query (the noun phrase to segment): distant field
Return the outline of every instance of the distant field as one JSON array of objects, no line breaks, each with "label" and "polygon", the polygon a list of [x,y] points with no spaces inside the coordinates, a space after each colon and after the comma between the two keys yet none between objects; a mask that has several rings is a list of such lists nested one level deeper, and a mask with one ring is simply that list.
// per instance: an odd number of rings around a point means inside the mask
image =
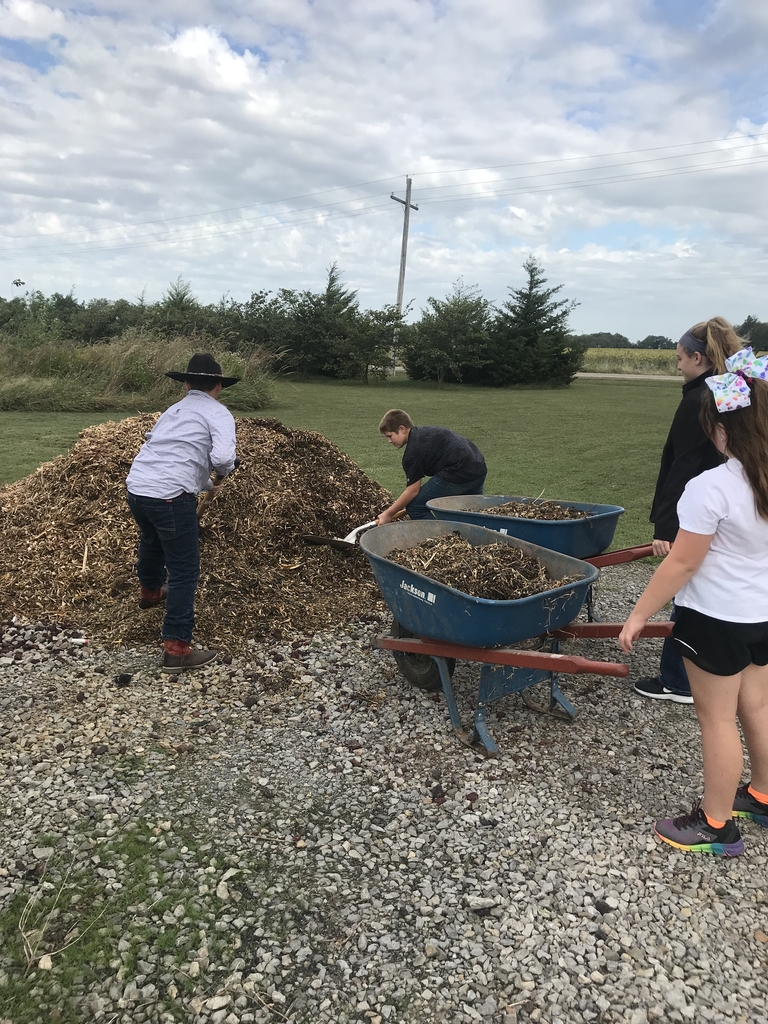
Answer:
[{"label": "distant field", "polygon": [[[628,510],[620,522],[615,547],[649,540],[652,532],[647,519],[661,451],[681,391],[673,382],[597,380],[581,379],[564,390],[509,389],[503,390],[417,384],[399,379],[367,387],[333,382],[277,383],[275,404],[263,412],[292,426],[318,430],[347,452],[369,475],[397,494],[405,484],[398,453],[376,431],[380,416],[390,407],[406,408],[418,424],[444,424],[470,437],[482,448],[490,468],[485,492],[591,501],[623,505]],[[6,456],[0,470],[0,483],[22,477],[74,444],[78,431],[88,424],[126,415],[31,414],[0,412],[0,443]]]},{"label": "distant field", "polygon": [[675,350],[648,350],[591,348],[586,351],[584,364],[582,368],[585,372],[674,375],[678,371]]}]

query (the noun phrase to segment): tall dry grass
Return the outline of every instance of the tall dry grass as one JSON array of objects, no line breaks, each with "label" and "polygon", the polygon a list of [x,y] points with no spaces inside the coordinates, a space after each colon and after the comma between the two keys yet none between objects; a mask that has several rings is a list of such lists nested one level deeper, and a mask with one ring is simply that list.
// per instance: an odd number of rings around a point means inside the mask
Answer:
[{"label": "tall dry grass", "polygon": [[[163,375],[168,369],[183,370],[192,354],[209,346],[198,339],[176,338],[168,341],[134,333],[109,344],[78,346],[61,343],[40,345],[33,348],[17,346],[7,341],[0,343],[0,410],[54,411],[58,412],[115,410],[152,411],[162,410],[183,396],[183,386]],[[270,369],[274,357],[258,350],[246,356],[228,352],[214,353],[226,375],[241,376],[242,380],[234,387],[223,392],[223,401],[231,409],[244,412],[261,409],[272,400],[274,376]]]},{"label": "tall dry grass", "polygon": [[629,374],[649,374],[674,376],[677,372],[676,354],[674,350],[620,349],[591,348],[586,350],[582,371],[589,372]]}]

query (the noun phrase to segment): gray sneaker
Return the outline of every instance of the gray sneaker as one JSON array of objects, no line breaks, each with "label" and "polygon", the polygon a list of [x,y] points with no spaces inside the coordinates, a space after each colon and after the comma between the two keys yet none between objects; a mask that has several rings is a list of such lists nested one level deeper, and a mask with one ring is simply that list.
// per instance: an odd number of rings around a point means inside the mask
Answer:
[{"label": "gray sneaker", "polygon": [[164,673],[176,674],[202,667],[214,661],[218,655],[217,651],[192,649],[187,655],[174,655],[164,651],[161,669]]},{"label": "gray sneaker", "polygon": [[731,818],[721,829],[713,828],[707,820],[701,807],[701,802],[697,801],[693,806],[690,814],[668,819],[657,820],[654,825],[656,835],[671,846],[684,851],[708,853],[723,857],[735,857],[744,853],[744,847],[738,827]]}]

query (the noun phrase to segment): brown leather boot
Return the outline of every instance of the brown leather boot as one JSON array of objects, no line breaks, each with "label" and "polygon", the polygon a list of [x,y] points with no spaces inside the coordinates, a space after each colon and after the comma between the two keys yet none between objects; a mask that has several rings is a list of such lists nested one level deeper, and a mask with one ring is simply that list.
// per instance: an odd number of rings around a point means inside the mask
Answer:
[{"label": "brown leather boot", "polygon": [[163,585],[159,590],[148,590],[140,585],[140,596],[138,604],[140,609],[146,609],[158,606],[166,601],[167,595],[167,585]]},{"label": "brown leather boot", "polygon": [[212,662],[218,656],[218,652],[206,650],[193,650],[189,644],[178,640],[171,639],[164,641],[164,651],[161,669],[167,673],[175,674],[201,667]]}]

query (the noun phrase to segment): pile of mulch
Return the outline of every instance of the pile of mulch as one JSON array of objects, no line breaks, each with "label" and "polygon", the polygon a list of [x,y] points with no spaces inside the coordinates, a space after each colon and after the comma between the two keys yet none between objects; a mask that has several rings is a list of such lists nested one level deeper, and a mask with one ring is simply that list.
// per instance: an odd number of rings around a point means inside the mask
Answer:
[{"label": "pile of mulch", "polygon": [[391,561],[474,597],[503,601],[520,599],[551,590],[580,578],[576,575],[554,580],[538,561],[512,545],[500,542],[475,547],[456,532],[425,541],[414,547],[393,551],[387,556]]},{"label": "pile of mulch", "polygon": [[555,521],[560,520],[571,520],[589,518],[589,512],[562,505],[550,500],[543,501],[527,502],[508,501],[502,504],[481,510],[473,509],[465,511],[478,511],[492,515],[498,515],[537,520]]},{"label": "pile of mulch", "polygon": [[[380,597],[364,555],[345,555],[329,547],[307,547],[300,538],[306,533],[341,537],[391,504],[391,496],[327,439],[316,432],[290,429],[273,419],[240,419],[237,423],[238,453],[242,464],[206,508],[201,519],[201,578],[197,595],[195,640],[224,650],[241,651],[249,638],[270,633],[280,636],[280,628],[306,630],[343,622],[376,609]],[[53,619],[70,623],[102,642],[134,645],[158,640],[163,610],[138,611],[138,585],[134,570],[139,533],[126,504],[125,476],[156,416],[144,415],[87,428],[69,453],[41,466],[34,474],[0,489],[0,616],[16,614],[27,619]]]}]

